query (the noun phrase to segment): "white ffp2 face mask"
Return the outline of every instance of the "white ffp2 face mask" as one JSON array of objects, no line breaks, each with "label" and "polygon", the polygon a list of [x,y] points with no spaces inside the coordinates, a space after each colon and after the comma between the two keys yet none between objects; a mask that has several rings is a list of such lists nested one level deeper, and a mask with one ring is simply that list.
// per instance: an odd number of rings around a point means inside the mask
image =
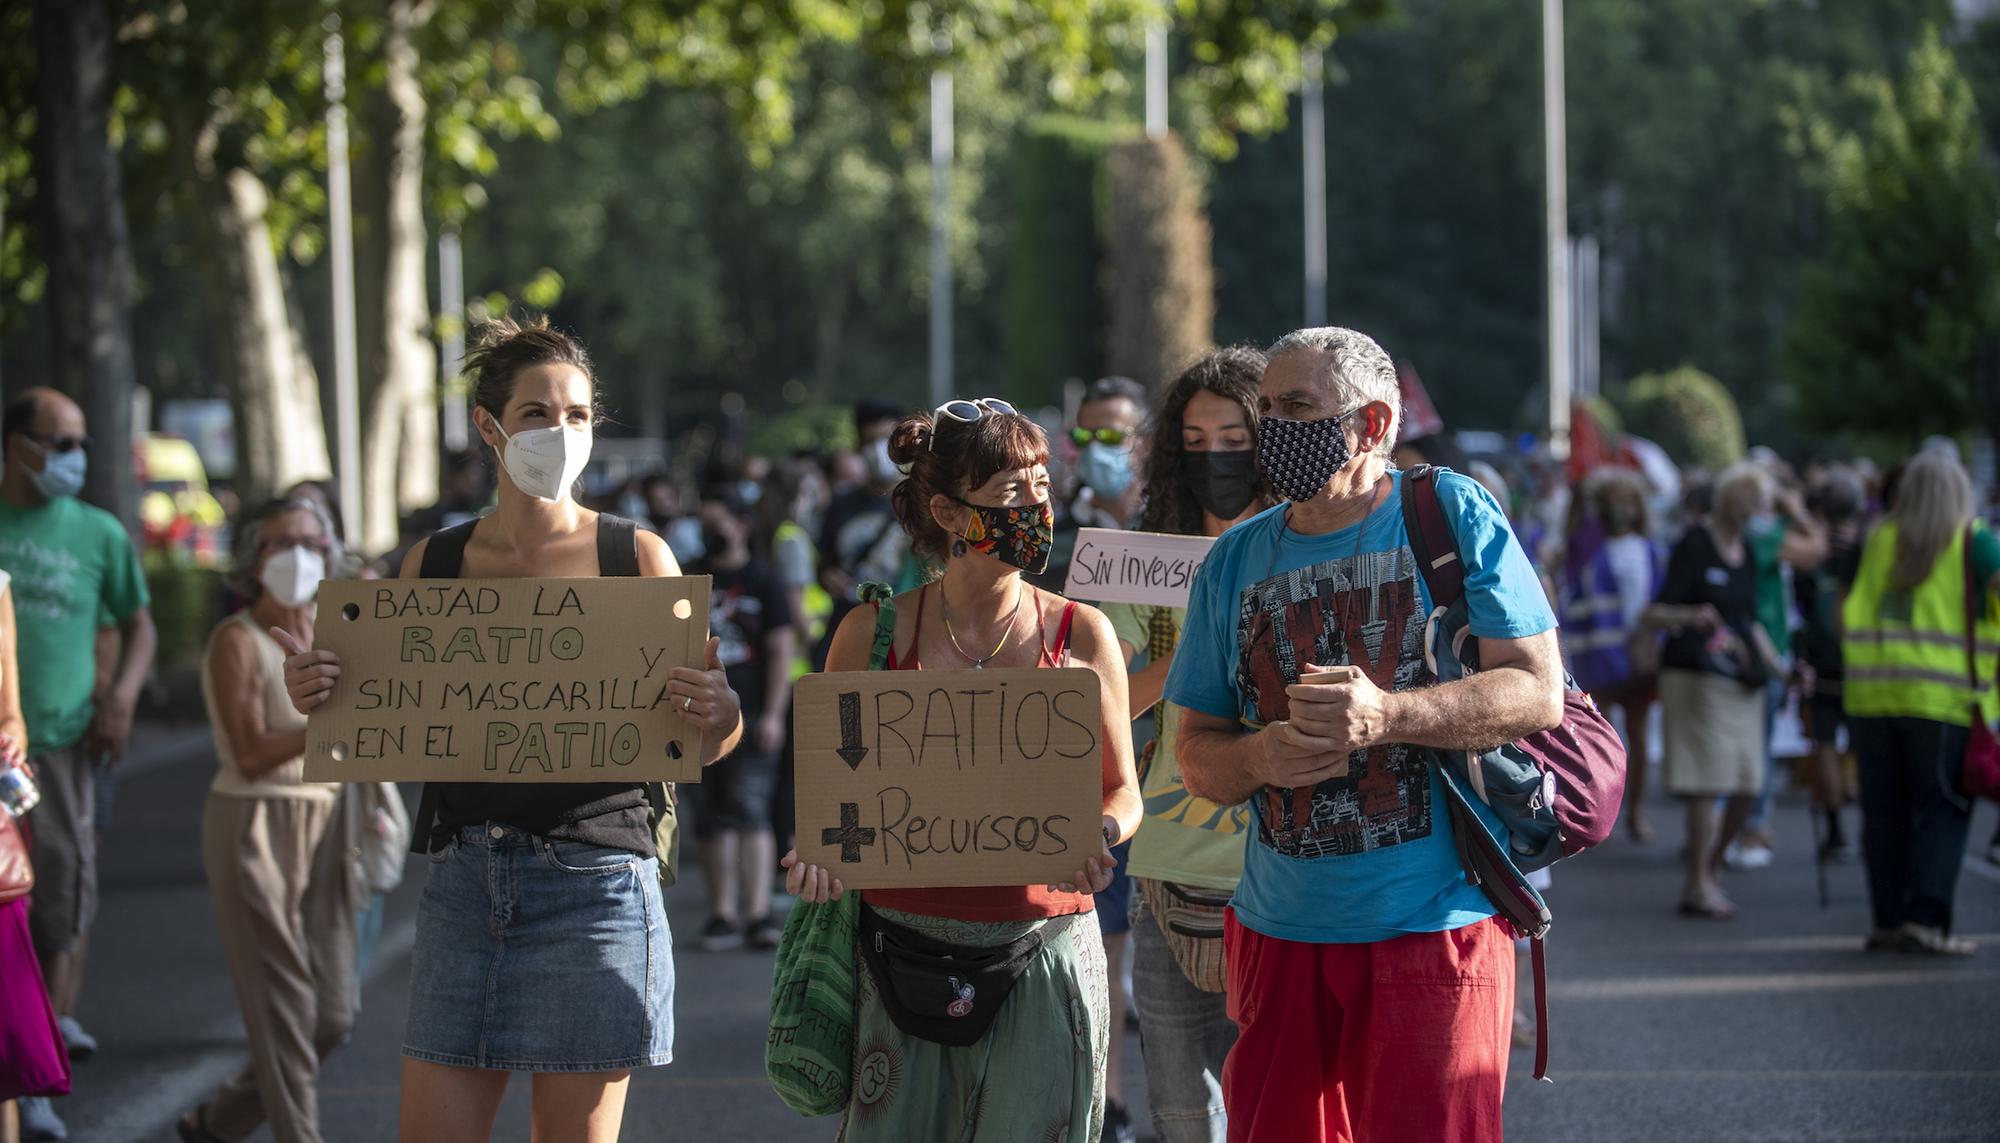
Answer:
[{"label": "white ffp2 face mask", "polygon": [[273,555],[267,560],[258,580],[276,603],[287,608],[300,607],[314,598],[325,573],[325,557],[317,551],[301,546],[292,546]]},{"label": "white ffp2 face mask", "polygon": [[509,436],[495,419],[494,424],[506,442],[502,451],[502,466],[519,491],[538,499],[557,501],[565,498],[589,462],[594,438],[588,430],[557,425],[544,429],[525,430]]}]

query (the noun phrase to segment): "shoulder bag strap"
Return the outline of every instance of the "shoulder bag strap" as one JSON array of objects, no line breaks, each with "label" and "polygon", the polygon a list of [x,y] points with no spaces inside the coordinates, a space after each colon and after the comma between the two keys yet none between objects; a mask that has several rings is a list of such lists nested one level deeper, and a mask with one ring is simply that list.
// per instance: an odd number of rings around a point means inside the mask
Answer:
[{"label": "shoulder bag strap", "polygon": [[1962,543],[1963,595],[1966,660],[1969,683],[1974,695],[1975,711],[1978,703],[1979,680],[1976,655],[1976,629],[1983,593],[1977,581],[1974,553],[1974,525],[1968,521],[1964,531]]},{"label": "shoulder bag strap", "polygon": [[865,582],[858,587],[858,597],[862,603],[872,603],[877,607],[875,632],[870,654],[869,671],[884,670],[893,645],[896,622],[896,614],[893,599],[893,590],[887,585],[874,582]]}]

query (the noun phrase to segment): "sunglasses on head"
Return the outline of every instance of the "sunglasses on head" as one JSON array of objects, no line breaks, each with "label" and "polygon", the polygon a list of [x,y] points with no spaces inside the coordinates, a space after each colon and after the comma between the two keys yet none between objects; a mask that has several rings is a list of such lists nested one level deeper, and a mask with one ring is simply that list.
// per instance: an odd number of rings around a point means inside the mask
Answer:
[{"label": "sunglasses on head", "polygon": [[974,423],[990,412],[1004,415],[1019,415],[1014,406],[1004,400],[996,398],[976,398],[972,399],[954,399],[939,406],[934,413],[934,418],[947,417],[962,423]]},{"label": "sunglasses on head", "polygon": [[[955,399],[938,406],[933,415],[934,424],[945,418],[964,424],[976,423],[989,413],[1000,415],[1019,415],[1017,410],[1007,401],[996,398],[976,398],[972,399]],[[933,430],[927,446],[933,450],[937,434]]]},{"label": "sunglasses on head", "polygon": [[90,438],[83,436],[61,435],[52,435],[30,432],[25,434],[45,451],[64,454],[79,450],[87,451],[90,446]]},{"label": "sunglasses on head", "polygon": [[1135,435],[1123,429],[1109,428],[1092,429],[1077,427],[1070,430],[1070,438],[1076,446],[1082,447],[1094,442],[1112,446],[1123,445]]}]

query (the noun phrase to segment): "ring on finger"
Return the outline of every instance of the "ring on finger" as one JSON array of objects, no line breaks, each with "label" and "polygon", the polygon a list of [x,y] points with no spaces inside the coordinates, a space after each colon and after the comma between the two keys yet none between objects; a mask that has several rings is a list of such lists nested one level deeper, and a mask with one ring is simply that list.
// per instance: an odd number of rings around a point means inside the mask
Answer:
[{"label": "ring on finger", "polygon": [[691,712],[693,703],[693,696],[684,696],[683,708],[684,712]]}]

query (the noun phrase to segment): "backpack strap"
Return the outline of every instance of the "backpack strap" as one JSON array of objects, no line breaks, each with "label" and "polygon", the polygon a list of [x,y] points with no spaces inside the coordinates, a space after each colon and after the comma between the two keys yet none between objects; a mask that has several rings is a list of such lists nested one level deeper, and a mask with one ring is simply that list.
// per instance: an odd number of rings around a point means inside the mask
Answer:
[{"label": "backpack strap", "polygon": [[480,519],[476,518],[433,533],[426,544],[418,576],[426,579],[457,578],[461,576],[465,550]]},{"label": "backpack strap", "polygon": [[633,577],[641,574],[637,548],[637,526],[634,521],[602,512],[597,521],[596,542],[600,576]]},{"label": "backpack strap", "polygon": [[[419,577],[427,579],[454,579],[461,575],[465,550],[479,520],[476,518],[433,533],[427,542],[418,572]],[[424,854],[430,853],[437,822],[437,799],[431,783],[425,783],[421,791],[417,810],[412,823],[410,852]]]},{"label": "backpack strap", "polygon": [[1434,607],[1449,607],[1464,594],[1465,569],[1456,547],[1456,539],[1443,510],[1436,486],[1437,474],[1451,470],[1429,465],[1419,465],[1405,472],[1401,484],[1401,504],[1408,540]]}]

